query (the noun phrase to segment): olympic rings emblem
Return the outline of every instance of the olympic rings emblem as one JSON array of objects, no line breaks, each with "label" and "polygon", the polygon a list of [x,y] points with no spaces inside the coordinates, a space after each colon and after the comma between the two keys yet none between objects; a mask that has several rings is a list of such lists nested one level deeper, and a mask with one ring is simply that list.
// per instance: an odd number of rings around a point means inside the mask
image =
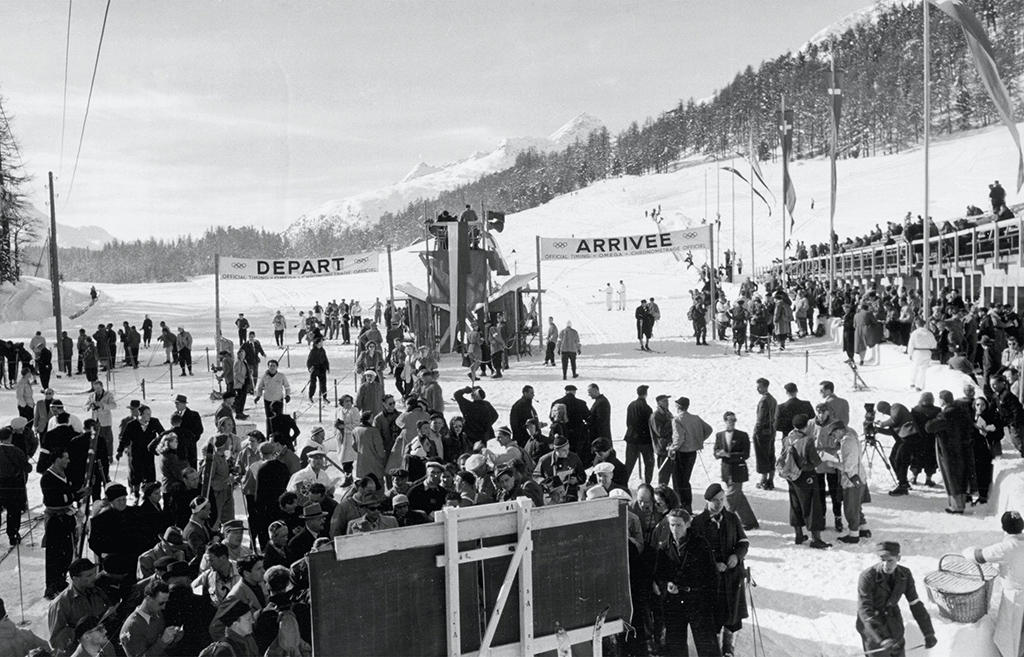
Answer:
[{"label": "olympic rings emblem", "polygon": [[556,242],[552,243],[553,248],[563,249],[567,247],[569,243],[562,241],[558,241],[560,242]]},{"label": "olympic rings emblem", "polygon": [[247,269],[248,267],[247,263],[243,262],[236,262],[232,263],[233,268],[238,269]]}]

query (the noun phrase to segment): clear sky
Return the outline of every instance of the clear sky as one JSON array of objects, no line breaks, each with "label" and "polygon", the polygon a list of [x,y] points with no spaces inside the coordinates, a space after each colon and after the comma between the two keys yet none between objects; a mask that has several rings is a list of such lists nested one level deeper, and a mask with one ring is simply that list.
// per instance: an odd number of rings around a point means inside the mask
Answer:
[{"label": "clear sky", "polygon": [[495,147],[502,137],[545,135],[584,110],[602,119],[614,131],[670,108],[681,98],[705,98],[745,67],[798,47],[821,28],[866,5],[872,0],[489,0],[397,2],[387,1],[116,1],[112,4],[74,190],[68,193],[105,1],[78,0],[73,3],[66,130],[60,159],[67,0],[0,0],[0,34],[5,52],[0,89],[29,173],[32,200],[45,212],[46,171],[58,174],[58,221],[72,225],[97,225],[122,238],[198,233],[215,224],[256,225],[278,230],[321,202],[397,181],[419,160],[438,164]]}]

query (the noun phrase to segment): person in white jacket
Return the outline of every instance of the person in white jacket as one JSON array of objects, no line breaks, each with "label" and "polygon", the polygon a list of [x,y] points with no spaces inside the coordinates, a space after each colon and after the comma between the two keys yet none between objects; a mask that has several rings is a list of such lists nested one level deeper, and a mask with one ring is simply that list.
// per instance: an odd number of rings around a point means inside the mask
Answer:
[{"label": "person in white jacket", "polygon": [[264,401],[264,407],[267,420],[267,436],[270,432],[271,405],[275,402],[281,401],[285,403],[290,402],[290,386],[284,373],[278,371],[278,360],[272,359],[267,362],[267,369],[260,378],[255,391],[254,402],[258,402],[262,397]]},{"label": "person in white jacket", "polygon": [[830,442],[839,446],[835,456],[825,452],[820,452],[822,460],[830,460],[839,472],[843,498],[843,512],[847,521],[845,532],[838,537],[838,541],[849,544],[857,544],[860,538],[871,538],[871,532],[867,529],[862,507],[866,484],[866,476],[862,458],[862,448],[857,432],[850,428],[843,421],[836,421],[829,424],[824,430],[830,434]]},{"label": "person in white jacket", "polygon": [[922,391],[926,384],[926,374],[932,358],[931,351],[937,347],[937,343],[935,337],[926,327],[924,320],[916,319],[916,329],[911,333],[908,343],[907,350],[913,365],[913,370],[911,386],[918,391]]},{"label": "person in white jacket", "polygon": [[102,382],[98,380],[92,383],[92,390],[83,408],[90,413],[91,418],[97,422],[98,434],[105,442],[108,455],[114,453],[112,426],[112,412],[117,406],[114,395],[105,390]]},{"label": "person in white jacket", "polygon": [[999,569],[1002,587],[1001,596],[993,634],[993,641],[1002,657],[1024,657],[1024,518],[1019,511],[1007,511],[1002,514],[1001,523],[1005,535],[1003,540],[985,548],[971,547],[964,550],[964,556],[978,563],[995,563]]}]

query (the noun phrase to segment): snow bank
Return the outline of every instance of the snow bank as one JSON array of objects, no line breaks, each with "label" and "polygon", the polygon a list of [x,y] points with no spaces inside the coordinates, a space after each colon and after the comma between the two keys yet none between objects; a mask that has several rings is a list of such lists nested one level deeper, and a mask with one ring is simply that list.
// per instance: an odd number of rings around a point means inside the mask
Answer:
[{"label": "snow bank", "polygon": [[[27,335],[31,336],[39,328],[38,324],[52,317],[53,313],[51,290],[51,282],[47,279],[32,277],[24,277],[15,285],[6,284],[0,285],[0,322],[6,335],[18,335],[23,332],[16,324],[22,323],[27,326]],[[75,314],[89,305],[90,299],[87,287],[85,293],[62,284],[61,289],[62,310],[66,317]]]}]

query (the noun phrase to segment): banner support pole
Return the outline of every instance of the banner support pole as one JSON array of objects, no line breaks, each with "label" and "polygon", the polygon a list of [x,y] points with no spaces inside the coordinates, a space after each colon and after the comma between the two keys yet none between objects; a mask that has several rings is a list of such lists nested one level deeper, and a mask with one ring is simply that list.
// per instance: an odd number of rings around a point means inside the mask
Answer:
[{"label": "banner support pole", "polygon": [[220,257],[219,253],[215,253],[214,257],[215,299],[215,345],[219,354],[220,348],[220,344],[222,337],[222,329],[220,309]]},{"label": "banner support pole", "polygon": [[538,315],[538,330],[543,344],[543,335],[547,325],[544,321],[543,306],[543,290],[541,272],[541,263],[540,238],[538,234],[535,238],[535,249],[536,259],[538,299],[537,305]]},{"label": "banner support pole", "polygon": [[[393,275],[392,260],[392,253],[390,244],[386,246],[388,273],[389,291],[389,296],[392,309],[392,314],[396,312],[395,308]],[[386,327],[388,330],[390,327]]]},{"label": "banner support pole", "polygon": [[716,311],[717,303],[716,299],[717,295],[717,272],[715,266],[715,253],[714,230],[713,224],[708,224],[708,231],[709,273],[709,282],[711,297],[711,304],[709,311],[712,319],[711,324],[712,330],[711,332],[713,341],[717,340],[716,335]]}]

